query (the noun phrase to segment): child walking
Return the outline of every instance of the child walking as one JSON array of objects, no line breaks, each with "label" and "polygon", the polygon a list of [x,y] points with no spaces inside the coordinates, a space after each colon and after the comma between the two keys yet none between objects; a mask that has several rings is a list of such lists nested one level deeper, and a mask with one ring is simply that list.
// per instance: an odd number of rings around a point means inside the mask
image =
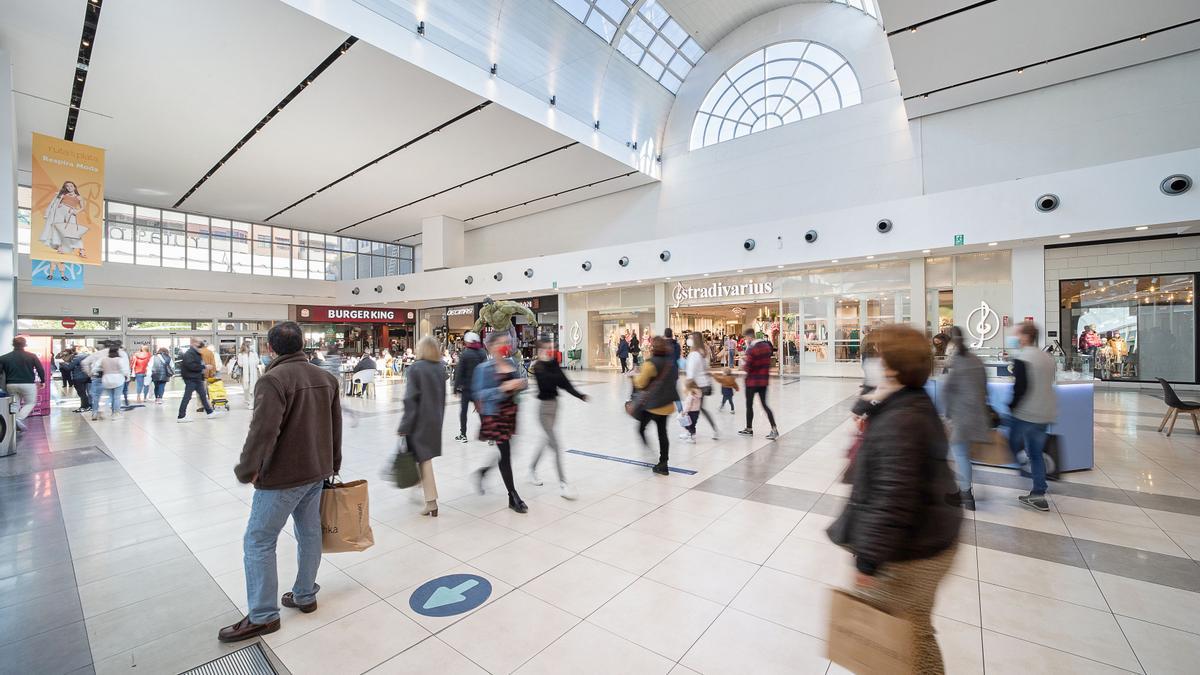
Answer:
[{"label": "child walking", "polygon": [[687,388],[680,415],[686,419],[685,430],[681,437],[684,442],[693,444],[696,442],[695,437],[701,406],[701,391],[699,387],[694,384],[690,384]]},{"label": "child walking", "polygon": [[736,379],[731,373],[730,368],[724,367],[720,375],[714,375],[714,378],[721,387],[722,400],[719,410],[723,410],[727,401],[729,405],[731,414],[735,414],[733,394],[740,388]]}]

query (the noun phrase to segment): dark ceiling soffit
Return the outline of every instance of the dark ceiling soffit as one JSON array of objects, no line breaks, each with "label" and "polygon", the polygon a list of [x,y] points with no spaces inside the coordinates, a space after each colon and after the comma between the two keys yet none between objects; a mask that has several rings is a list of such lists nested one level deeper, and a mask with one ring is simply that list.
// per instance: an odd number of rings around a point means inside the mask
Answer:
[{"label": "dark ceiling soffit", "polygon": [[248,132],[172,206],[177,209],[210,178],[239,150],[245,145],[280,112],[339,58],[345,54],[359,39],[354,36],[350,36],[334,50],[276,105]]},{"label": "dark ceiling soffit", "polygon": [[549,199],[580,190],[586,189],[591,187],[630,176],[640,172],[635,170],[623,174],[595,181],[582,185],[532,199],[523,202],[482,214],[468,218],[463,222],[468,222],[503,212],[508,210],[525,206],[542,200]]},{"label": "dark ceiling soffit", "polygon": [[1143,39],[1150,36],[1188,26],[1193,24],[1200,23],[1200,17],[1162,28],[1109,42],[1026,65],[1013,68],[920,93],[904,97],[905,101],[926,97],[930,95],[967,85],[1013,73],[1026,69],[1067,59],[1121,44]]},{"label": "dark ceiling soffit", "polygon": [[336,230],[336,233],[341,233],[349,229],[416,204],[468,185],[506,171],[578,145],[578,142],[572,142],[553,149],[546,151],[460,183],[406,203]]},{"label": "dark ceiling soffit", "polygon": [[887,37],[891,37],[898,34],[914,30],[918,28],[977,8],[998,1],[996,0],[982,0],[982,1],[939,15],[918,22],[886,33]]},{"label": "dark ceiling soffit", "polygon": [[464,112],[413,138],[406,142],[366,163],[267,217],[263,222],[269,222],[274,218],[328,189],[350,178],[366,169],[440,131],[485,108],[493,102],[486,100]]},{"label": "dark ceiling soffit", "polygon": [[75,70],[72,74],[72,88],[65,128],[63,136],[64,140],[73,141],[79,113],[82,106],[82,100],[87,76],[90,66],[90,60],[97,30],[102,6],[102,0],[90,0],[86,7]]}]

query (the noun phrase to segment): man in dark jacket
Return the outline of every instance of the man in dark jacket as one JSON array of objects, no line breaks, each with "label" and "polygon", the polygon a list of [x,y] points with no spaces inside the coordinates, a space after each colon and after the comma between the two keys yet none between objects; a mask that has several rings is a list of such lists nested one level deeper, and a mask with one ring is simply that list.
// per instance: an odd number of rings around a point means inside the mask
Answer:
[{"label": "man in dark jacket", "polygon": [[628,359],[630,351],[630,347],[626,338],[623,334],[619,340],[616,351],[616,353],[621,365],[621,373],[623,374],[628,372]]},{"label": "man in dark jacket", "polygon": [[69,369],[71,382],[80,399],[80,407],[72,411],[79,413],[91,411],[92,403],[90,393],[90,376],[84,364],[89,355],[87,352],[75,347],[69,365]]},{"label": "man in dark jacket", "polygon": [[749,436],[753,436],[753,399],[757,395],[771,425],[771,430],[766,437],[769,441],[778,438],[779,434],[773,412],[767,405],[766,397],[770,374],[773,349],[771,343],[764,339],[756,339],[755,329],[746,329],[744,333],[748,346],[743,357],[743,367],[746,373],[745,386],[746,428],[738,433]]},{"label": "man in dark jacket", "polygon": [[276,632],[281,624],[276,596],[278,585],[275,551],[278,536],[291,515],[298,545],[298,570],[294,588],[279,599],[283,606],[309,613],[317,609],[315,581],[321,559],[322,537],[320,517],[320,503],[323,481],[341,470],[341,416],[338,379],[308,362],[302,351],[303,333],[296,322],[283,322],[273,327],[268,334],[269,347],[276,355],[255,386],[253,417],[235,474],[240,483],[254,483],[255,492],[244,540],[244,552],[249,614],[240,621],[219,631],[221,642],[234,642]]},{"label": "man in dark jacket", "polygon": [[198,395],[207,417],[211,419],[223,415],[225,411],[214,411],[207,396],[206,375],[208,368],[202,352],[204,341],[198,338],[191,338],[190,347],[182,356],[180,366],[180,375],[185,387],[178,413],[177,422],[182,423],[192,422],[186,415],[193,392]]},{"label": "man in dark jacket", "polygon": [[464,348],[459,354],[454,376],[454,391],[460,396],[460,410],[459,414],[460,432],[454,439],[465,444],[468,440],[466,433],[468,410],[472,400],[471,383],[476,367],[488,358],[479,337],[475,332],[468,332],[464,337]]},{"label": "man in dark jacket", "polygon": [[21,405],[15,417],[15,424],[18,431],[22,432],[26,429],[24,421],[33,410],[37,401],[39,382],[41,387],[47,384],[46,373],[39,359],[26,350],[27,339],[18,336],[12,340],[13,350],[0,357],[0,370],[5,376],[5,388],[11,396],[19,400]]}]

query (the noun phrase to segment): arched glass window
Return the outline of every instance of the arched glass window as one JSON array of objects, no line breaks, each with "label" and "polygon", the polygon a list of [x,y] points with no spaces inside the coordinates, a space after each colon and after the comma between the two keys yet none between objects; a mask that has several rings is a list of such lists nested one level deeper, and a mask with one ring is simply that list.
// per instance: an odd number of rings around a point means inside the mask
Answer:
[{"label": "arched glass window", "polygon": [[830,0],[833,2],[851,7],[860,10],[869,16],[878,20],[878,13],[873,0]]},{"label": "arched glass window", "polygon": [[857,77],[844,57],[824,45],[806,41],[791,41],[771,45],[748,55],[724,73],[710,89],[695,117],[690,145],[693,150],[858,104],[863,99]]}]

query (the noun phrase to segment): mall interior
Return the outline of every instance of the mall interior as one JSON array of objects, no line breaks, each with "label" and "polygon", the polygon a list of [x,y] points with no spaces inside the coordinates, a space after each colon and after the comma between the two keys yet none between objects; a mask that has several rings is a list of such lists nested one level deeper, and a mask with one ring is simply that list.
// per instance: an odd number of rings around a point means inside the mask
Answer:
[{"label": "mall interior", "polygon": [[0,0],[0,612],[0,673],[576,673],[689,675],[803,673],[1195,673],[1200,654],[1200,348],[1195,290],[1200,264],[1200,3],[1181,0]]}]

